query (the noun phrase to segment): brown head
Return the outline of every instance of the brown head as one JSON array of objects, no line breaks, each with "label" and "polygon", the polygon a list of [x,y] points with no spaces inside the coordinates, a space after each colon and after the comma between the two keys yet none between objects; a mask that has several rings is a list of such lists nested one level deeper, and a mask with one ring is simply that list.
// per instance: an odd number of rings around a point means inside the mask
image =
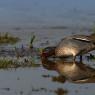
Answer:
[{"label": "brown head", "polygon": [[45,58],[47,58],[51,56],[55,55],[55,47],[47,47],[43,49],[42,54],[41,56]]}]

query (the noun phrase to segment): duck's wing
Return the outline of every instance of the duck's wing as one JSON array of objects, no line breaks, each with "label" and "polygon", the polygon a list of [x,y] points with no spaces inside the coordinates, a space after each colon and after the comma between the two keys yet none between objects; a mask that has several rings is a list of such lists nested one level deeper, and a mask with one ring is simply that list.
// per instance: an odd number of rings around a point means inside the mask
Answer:
[{"label": "duck's wing", "polygon": [[95,43],[95,39],[94,41],[90,36],[84,35],[74,35],[69,38],[72,39],[78,40],[84,42],[86,42]]},{"label": "duck's wing", "polygon": [[72,38],[83,41],[90,42],[95,44],[95,34],[90,35],[89,36],[87,35],[74,35],[69,38]]},{"label": "duck's wing", "polygon": [[84,42],[93,42],[93,41],[89,36],[85,35],[71,35],[73,36],[64,37],[61,41],[68,39],[72,39],[77,40]]},{"label": "duck's wing", "polygon": [[71,39],[78,40],[84,42],[93,43],[93,41],[89,39],[81,38],[73,38]]}]

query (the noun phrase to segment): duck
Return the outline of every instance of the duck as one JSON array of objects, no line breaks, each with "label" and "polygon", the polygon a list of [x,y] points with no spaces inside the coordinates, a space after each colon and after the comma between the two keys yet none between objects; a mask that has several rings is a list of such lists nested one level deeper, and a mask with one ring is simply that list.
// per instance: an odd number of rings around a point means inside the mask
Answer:
[{"label": "duck", "polygon": [[62,57],[67,57],[72,56],[73,57],[73,61],[75,61],[76,57],[76,56],[80,56],[80,61],[82,61],[82,55],[87,53],[95,49],[95,40],[90,37],[90,34],[89,36],[87,35],[72,35],[67,37],[66,37],[61,40],[56,46],[48,47],[44,48],[42,52],[42,56],[46,57],[47,58],[53,56],[61,58]]},{"label": "duck", "polygon": [[79,64],[80,62],[75,61],[77,62],[70,61],[72,62],[67,62],[66,60],[66,62],[61,60],[59,61],[57,61],[56,64],[57,64],[56,67],[57,72],[62,76],[63,76],[68,80],[72,82],[76,82],[76,83],[80,82],[84,82],[91,81],[91,80],[93,77],[95,81],[95,69],[94,68],[87,65],[85,64],[87,63],[83,63]]},{"label": "duck", "polygon": [[59,75],[60,77],[61,75],[61,82],[63,80],[67,81],[66,80],[70,82],[77,83],[95,83],[95,68],[92,67],[87,65],[86,63],[81,63],[80,65],[80,62],[76,61],[75,62],[71,61],[63,61],[62,59],[54,61],[52,61],[46,58],[42,58],[42,64],[43,68],[44,68],[50,71],[56,71]]}]

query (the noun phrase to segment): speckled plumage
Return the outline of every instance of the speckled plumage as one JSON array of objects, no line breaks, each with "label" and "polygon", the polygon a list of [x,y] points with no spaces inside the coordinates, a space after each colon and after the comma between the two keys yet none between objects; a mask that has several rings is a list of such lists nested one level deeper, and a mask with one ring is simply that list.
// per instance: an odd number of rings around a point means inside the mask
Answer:
[{"label": "speckled plumage", "polygon": [[95,49],[95,44],[93,40],[92,42],[92,38],[91,40],[88,36],[82,35],[75,35],[77,36],[72,36],[64,38],[56,47],[55,51],[55,55],[58,56],[73,56],[74,58],[74,60],[77,55],[81,55],[86,53],[94,49]]}]

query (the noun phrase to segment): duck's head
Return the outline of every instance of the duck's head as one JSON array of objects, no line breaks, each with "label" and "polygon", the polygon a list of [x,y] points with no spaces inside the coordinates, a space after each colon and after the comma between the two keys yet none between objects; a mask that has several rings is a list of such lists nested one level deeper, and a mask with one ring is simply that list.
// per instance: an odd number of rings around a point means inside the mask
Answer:
[{"label": "duck's head", "polygon": [[47,58],[51,56],[55,55],[55,47],[47,47],[42,50],[42,55],[41,53],[42,57]]}]

